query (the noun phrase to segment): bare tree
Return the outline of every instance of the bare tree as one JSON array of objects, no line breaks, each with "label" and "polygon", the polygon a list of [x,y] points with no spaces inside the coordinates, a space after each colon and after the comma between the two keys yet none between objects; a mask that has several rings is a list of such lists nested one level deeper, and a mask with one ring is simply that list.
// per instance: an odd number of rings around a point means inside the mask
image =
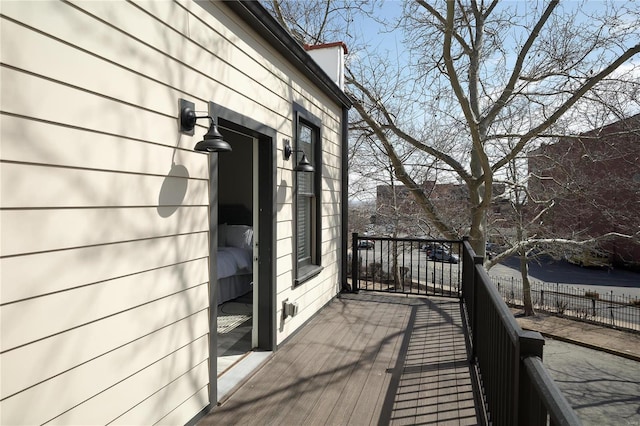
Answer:
[{"label": "bare tree", "polygon": [[[534,315],[528,276],[528,263],[538,257],[568,258],[594,265],[609,266],[611,261],[619,263],[640,257],[640,219],[636,213],[640,202],[639,184],[633,178],[640,175],[640,114],[600,128],[591,130],[575,137],[565,137],[533,150],[523,150],[520,157],[513,158],[504,170],[503,176],[495,180],[507,188],[503,200],[510,208],[501,210],[502,220],[500,225],[504,231],[501,240],[510,246],[505,252],[484,263],[489,268],[509,255],[519,256],[523,287],[523,299],[525,315]],[[517,141],[507,141],[508,148]],[[500,233],[494,228],[492,235]]]},{"label": "bare tree", "polygon": [[[392,165],[395,175],[414,196],[418,205],[435,228],[448,239],[460,236],[427,195],[416,171],[421,163],[442,165],[442,172],[465,184],[468,191],[469,234],[475,251],[484,256],[487,231],[487,212],[491,206],[494,181],[513,160],[545,139],[574,134],[626,115],[640,105],[637,55],[640,51],[640,6],[633,2],[611,2],[593,7],[589,2],[564,4],[556,0],[543,2],[453,1],[429,2],[418,0],[405,3],[401,18],[390,24],[404,34],[404,49],[388,52],[357,50],[357,56],[349,62],[347,86],[363,129],[382,146]],[[308,2],[307,10],[326,11],[335,1]],[[284,4],[277,0],[271,0],[271,5]],[[281,22],[293,27],[283,16]],[[357,3],[359,11],[365,3]],[[355,21],[348,21],[351,30]]]},{"label": "bare tree", "polygon": [[603,263],[624,264],[640,257],[640,218],[637,213],[640,201],[640,114],[582,134],[576,137],[566,137],[551,145],[543,146],[530,154],[530,177],[529,193],[532,198],[544,197],[553,201],[553,205],[544,210],[537,209],[539,234],[548,238],[553,237],[561,241],[569,240],[573,243],[558,246],[561,255],[573,252],[577,254],[601,251]]},{"label": "bare tree", "polygon": [[[413,190],[418,202],[445,235],[451,229],[406,170],[398,153],[399,147],[408,145],[443,162],[468,187],[470,202],[470,236],[476,253],[485,253],[486,214],[491,202],[494,177],[526,148],[544,138],[556,136],[558,131],[567,131],[565,120],[574,119],[588,103],[591,109],[617,112],[617,105],[605,102],[613,89],[622,98],[627,86],[637,93],[638,80],[615,72],[621,65],[632,66],[631,59],[640,52],[636,25],[619,25],[623,15],[637,21],[639,11],[626,9],[637,5],[615,5],[605,14],[600,11],[580,21],[559,6],[559,1],[552,1],[538,11],[530,4],[525,16],[517,7],[502,7],[496,2],[440,2],[439,7],[423,1],[408,3],[402,22],[412,52],[407,58],[410,77],[400,71],[392,85],[372,85],[368,69],[352,70],[349,83],[355,99],[355,107],[384,146],[395,167],[397,178]],[[427,134],[416,129],[416,111],[430,111],[437,119],[422,118],[419,125],[430,128]],[[404,78],[411,82],[411,99],[394,89]],[[502,121],[518,123],[509,135],[500,133]],[[516,141],[508,150],[502,149],[508,140]],[[382,77],[373,82],[382,83]]]},{"label": "bare tree", "polygon": [[353,24],[355,14],[364,13],[371,13],[381,0],[312,0],[304,3],[298,0],[263,0],[262,3],[271,13],[300,43],[312,45],[343,40],[347,37]]}]

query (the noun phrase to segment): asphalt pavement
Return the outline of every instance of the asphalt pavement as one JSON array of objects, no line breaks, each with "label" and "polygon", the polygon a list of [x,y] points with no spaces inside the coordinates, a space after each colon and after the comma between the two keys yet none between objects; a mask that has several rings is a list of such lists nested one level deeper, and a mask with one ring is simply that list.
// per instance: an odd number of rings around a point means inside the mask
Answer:
[{"label": "asphalt pavement", "polygon": [[[587,288],[602,293],[610,293],[627,296],[640,297],[640,273],[616,268],[611,269],[585,268],[575,265],[563,260],[554,260],[550,258],[529,261],[529,278],[535,280],[550,283],[558,283]],[[513,277],[520,280],[519,261],[516,257],[512,257],[490,269],[488,274],[495,276]]]}]

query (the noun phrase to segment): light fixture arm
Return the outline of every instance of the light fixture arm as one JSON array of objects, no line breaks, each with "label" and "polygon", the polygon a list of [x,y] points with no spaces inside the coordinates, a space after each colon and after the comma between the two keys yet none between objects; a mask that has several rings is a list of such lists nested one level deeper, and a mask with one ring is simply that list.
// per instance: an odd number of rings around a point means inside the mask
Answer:
[{"label": "light fixture arm", "polygon": [[283,153],[285,161],[288,161],[291,156],[293,152],[297,152],[302,153],[302,156],[299,163],[293,169],[294,171],[301,172],[314,172],[314,169],[312,165],[308,160],[304,151],[300,149],[294,150],[292,148],[289,140],[285,138],[284,143]]},{"label": "light fixture arm", "polygon": [[296,150],[292,149],[289,139],[284,139],[284,149],[283,151],[284,159],[288,161],[291,156],[294,152],[299,152],[303,154],[305,154],[303,150],[296,149]]},{"label": "light fixture arm", "polygon": [[209,118],[210,125],[213,124],[213,120],[212,116],[208,114],[206,115],[198,116],[196,111],[195,111],[189,107],[182,107],[180,114],[180,131],[183,133],[188,133],[192,132],[196,124],[197,119],[205,118]]},{"label": "light fixture arm", "polygon": [[194,148],[195,151],[208,153],[227,152],[233,151],[231,145],[225,141],[217,126],[216,121],[210,111],[205,115],[199,115],[194,109],[194,103],[179,98],[179,109],[180,111],[178,121],[180,133],[193,136],[196,123],[198,119],[205,118],[209,118],[209,126],[208,130],[201,141],[196,144]]}]

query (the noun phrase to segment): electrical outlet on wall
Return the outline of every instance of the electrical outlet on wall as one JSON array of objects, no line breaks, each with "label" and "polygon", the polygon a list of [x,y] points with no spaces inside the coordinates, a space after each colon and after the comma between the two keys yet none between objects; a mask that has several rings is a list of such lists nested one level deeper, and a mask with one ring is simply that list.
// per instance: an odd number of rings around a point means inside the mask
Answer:
[{"label": "electrical outlet on wall", "polygon": [[296,302],[288,302],[288,298],[283,301],[283,306],[282,310],[283,314],[283,318],[292,317],[298,314],[298,303]]}]

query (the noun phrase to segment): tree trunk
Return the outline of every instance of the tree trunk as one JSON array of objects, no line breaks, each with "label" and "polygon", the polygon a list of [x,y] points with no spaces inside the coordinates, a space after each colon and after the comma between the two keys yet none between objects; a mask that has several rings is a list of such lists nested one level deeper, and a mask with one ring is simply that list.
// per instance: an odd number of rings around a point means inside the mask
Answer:
[{"label": "tree trunk", "polygon": [[524,316],[534,316],[535,314],[533,307],[531,296],[531,289],[530,282],[528,276],[528,263],[526,255],[526,251],[522,251],[520,255],[520,268],[522,279],[523,294],[524,312]]},{"label": "tree trunk", "polygon": [[397,233],[394,232],[394,239],[392,243],[392,251],[393,249],[392,258],[392,271],[394,286],[395,290],[401,289],[402,285],[401,279],[402,279],[399,268],[398,259],[399,255],[398,250],[398,246],[396,238],[397,238]]},{"label": "tree trunk", "polygon": [[471,208],[471,225],[469,234],[470,238],[470,243],[476,254],[476,255],[484,257],[486,250],[486,234],[485,230],[486,222],[486,210],[480,206],[476,206]]}]

